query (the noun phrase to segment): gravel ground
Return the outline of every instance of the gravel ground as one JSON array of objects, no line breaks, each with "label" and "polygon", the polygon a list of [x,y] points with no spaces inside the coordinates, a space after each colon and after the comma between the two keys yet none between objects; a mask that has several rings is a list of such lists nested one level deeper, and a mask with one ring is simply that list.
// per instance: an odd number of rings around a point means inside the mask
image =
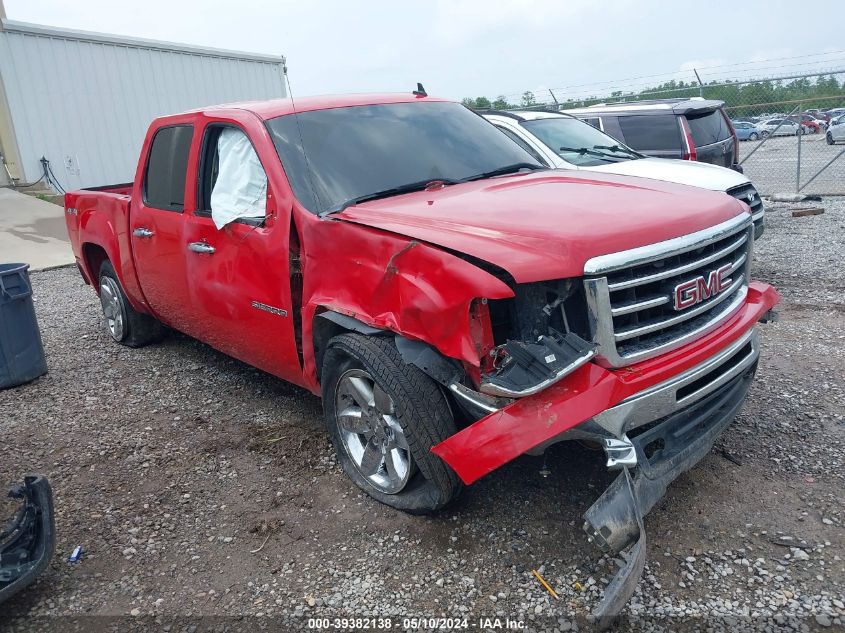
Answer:
[{"label": "gravel ground", "polygon": [[[321,423],[320,400],[178,334],[160,344],[135,351],[111,343],[101,324],[98,302],[73,269],[32,274],[50,374],[28,385],[0,392],[1,428],[8,445],[0,462],[0,482],[14,482],[27,470],[47,473],[55,490],[57,555],[37,584],[4,605],[0,625],[11,631],[125,629],[190,630],[276,627],[280,630],[307,629],[309,617],[381,616],[400,628],[403,616],[456,616],[479,630],[478,617],[509,619],[535,630],[586,630],[585,615],[596,605],[613,569],[582,536],[580,516],[614,477],[603,469],[602,454],[573,443],[555,446],[547,458],[551,476],[541,477],[541,458],[523,457],[469,488],[453,507],[433,517],[412,517],[383,507],[359,492],[340,471]],[[774,283],[783,293],[779,322],[761,325],[764,342],[759,374],[746,407],[709,456],[678,480],[646,519],[650,560],[620,627],[648,630],[716,629],[831,630],[845,627],[845,417],[845,200],[826,199],[824,215],[793,219],[786,204],[772,207],[765,236],[756,248],[756,277]],[[555,601],[531,574],[537,569],[560,596]],[[65,560],[77,544],[86,551],[76,565]]]}]

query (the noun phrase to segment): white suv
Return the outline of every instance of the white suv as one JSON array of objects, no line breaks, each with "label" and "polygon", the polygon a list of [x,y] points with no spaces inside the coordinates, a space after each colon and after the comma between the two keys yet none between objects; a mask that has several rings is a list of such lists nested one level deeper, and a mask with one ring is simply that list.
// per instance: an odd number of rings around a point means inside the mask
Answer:
[{"label": "white suv", "polygon": [[734,170],[702,162],[648,157],[633,150],[589,124],[569,115],[550,111],[506,111],[491,110],[478,112],[485,118],[544,164],[556,168],[599,171],[689,185],[716,191],[723,191],[749,205],[755,226],[755,239],[764,232],[764,207],[760,197],[748,178]]},{"label": "white suv", "polygon": [[828,128],[826,132],[826,140],[829,145],[833,145],[838,141],[845,141],[845,114],[841,114],[838,118],[833,118],[829,121]]}]

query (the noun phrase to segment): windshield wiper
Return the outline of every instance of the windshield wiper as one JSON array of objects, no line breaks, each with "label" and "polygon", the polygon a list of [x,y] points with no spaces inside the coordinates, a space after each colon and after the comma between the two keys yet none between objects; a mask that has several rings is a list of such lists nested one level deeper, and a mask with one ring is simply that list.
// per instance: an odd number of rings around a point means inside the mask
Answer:
[{"label": "windshield wiper", "polygon": [[488,178],[515,173],[523,169],[538,170],[548,169],[544,166],[536,163],[521,162],[512,164],[493,170],[462,179],[460,182],[467,182],[485,179]]},{"label": "windshield wiper", "polygon": [[324,211],[320,213],[320,217],[343,211],[346,208],[363,202],[380,199],[413,192],[422,191],[431,185],[438,184],[449,185],[456,184],[461,181],[450,179],[435,178],[402,185],[363,195],[350,199],[330,209]]},{"label": "windshield wiper", "polygon": [[559,150],[561,152],[570,152],[577,153],[581,155],[590,155],[595,156],[601,158],[613,157],[605,152],[596,151],[585,147],[578,148],[566,147],[560,147]]},{"label": "windshield wiper", "polygon": [[618,145],[606,146],[600,145],[596,145],[592,148],[602,150],[608,150],[612,152],[624,153],[632,156],[637,158],[641,158],[643,156],[641,154],[626,147]]}]

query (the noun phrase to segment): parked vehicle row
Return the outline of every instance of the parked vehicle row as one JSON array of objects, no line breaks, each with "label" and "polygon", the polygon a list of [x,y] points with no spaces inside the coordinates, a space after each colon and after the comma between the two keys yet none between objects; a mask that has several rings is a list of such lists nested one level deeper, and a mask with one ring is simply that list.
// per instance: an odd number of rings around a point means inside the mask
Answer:
[{"label": "parked vehicle row", "polygon": [[[569,117],[524,119],[521,123],[560,159],[586,169],[593,158],[613,169],[565,170],[544,150],[539,158],[476,113],[418,90],[412,95],[353,95],[218,106],[157,118],[146,133],[133,183],[69,192],[65,198],[67,226],[80,274],[98,292],[110,338],[135,347],[157,341],[165,324],[255,367],[323,396],[326,425],[343,470],[356,485],[381,503],[416,514],[445,507],[466,486],[523,454],[540,454],[553,443],[575,439],[593,441],[604,447],[608,468],[621,473],[584,516],[588,539],[608,553],[624,553],[624,562],[594,614],[601,625],[617,614],[634,591],[647,557],[642,519],[664,494],[668,485],[704,457],[741,408],[753,380],[761,350],[757,323],[778,301],[776,290],[749,277],[755,228],[747,198],[661,180],[621,175],[626,169],[658,172],[635,152],[586,127],[567,129]],[[735,162],[735,141],[719,108],[688,106],[667,113],[688,134],[690,146],[729,166]]]},{"label": "parked vehicle row", "polygon": [[612,104],[600,104],[589,107],[562,111],[589,123],[632,148],[649,156],[704,162],[739,170],[737,139],[730,121],[724,111],[722,101],[694,98],[642,101]]}]

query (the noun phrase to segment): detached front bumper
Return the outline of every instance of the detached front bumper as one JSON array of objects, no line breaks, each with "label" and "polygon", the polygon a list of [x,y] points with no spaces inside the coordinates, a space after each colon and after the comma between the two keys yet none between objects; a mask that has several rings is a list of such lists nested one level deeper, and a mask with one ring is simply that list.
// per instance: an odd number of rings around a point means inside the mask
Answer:
[{"label": "detached front bumper", "polygon": [[53,555],[55,546],[55,533],[52,494],[50,486],[46,478],[39,475],[27,475],[24,480],[24,484],[15,486],[8,492],[11,498],[20,500],[20,505],[16,513],[4,527],[0,527],[0,604],[33,582],[49,563]]},{"label": "detached front bumper", "polygon": [[[680,389],[697,388],[700,395],[692,404],[647,424],[633,429],[626,438],[632,448],[634,465],[623,467],[623,472],[586,512],[584,527],[589,541],[595,543],[603,552],[622,555],[620,570],[605,591],[604,598],[592,615],[600,626],[608,625],[632,595],[645,563],[647,543],[642,519],[664,494],[672,481],[699,462],[711,449],[718,437],[733,420],[743,404],[756,372],[759,350],[756,344],[756,333],[752,333],[734,353],[715,369],[717,375],[710,373],[685,383]],[[675,390],[677,386],[669,386],[652,394],[656,407],[667,390]]]}]

